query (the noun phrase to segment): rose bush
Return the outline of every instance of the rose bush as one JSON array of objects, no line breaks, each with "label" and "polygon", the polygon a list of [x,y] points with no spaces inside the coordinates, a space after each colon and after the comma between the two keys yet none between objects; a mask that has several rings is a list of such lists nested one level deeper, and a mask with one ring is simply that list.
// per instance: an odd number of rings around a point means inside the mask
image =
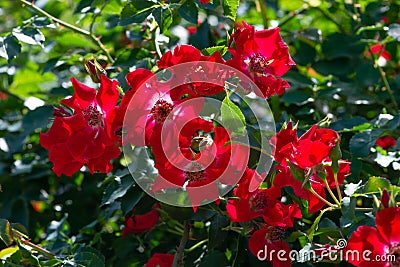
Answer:
[{"label": "rose bush", "polygon": [[[399,64],[399,4],[394,1],[363,1],[359,3],[331,1],[263,1],[216,0],[126,1],[114,0],[32,1],[20,0],[0,6],[0,115],[0,266],[302,266],[339,265],[370,266],[399,266],[398,212],[400,163]],[[367,250],[369,258],[360,258]]]}]

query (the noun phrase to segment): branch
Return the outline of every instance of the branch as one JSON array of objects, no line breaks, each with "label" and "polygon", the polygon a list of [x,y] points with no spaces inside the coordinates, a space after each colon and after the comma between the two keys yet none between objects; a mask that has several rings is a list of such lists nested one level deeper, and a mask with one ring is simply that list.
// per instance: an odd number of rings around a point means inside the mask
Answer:
[{"label": "branch", "polygon": [[38,7],[32,2],[30,2],[26,0],[21,0],[19,1],[25,5],[29,6],[37,12],[45,16],[51,20],[55,23],[63,26],[75,32],[83,35],[91,39],[106,55],[110,63],[114,63],[114,59],[111,56],[107,49],[104,45],[100,40],[100,39],[90,32],[86,30],[80,28],[76,26],[59,19],[53,16],[42,9]]},{"label": "branch", "polygon": [[184,224],[184,232],[178,248],[176,252],[172,266],[173,267],[183,266],[182,265],[184,254],[184,250],[186,246],[186,244],[189,238],[190,230],[190,226],[189,221],[185,221]]}]

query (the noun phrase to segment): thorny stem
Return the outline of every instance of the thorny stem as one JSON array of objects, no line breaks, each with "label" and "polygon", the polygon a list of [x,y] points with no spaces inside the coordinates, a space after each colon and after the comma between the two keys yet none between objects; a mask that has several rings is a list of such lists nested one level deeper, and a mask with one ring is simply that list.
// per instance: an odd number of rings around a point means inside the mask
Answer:
[{"label": "thorny stem", "polygon": [[182,266],[184,254],[184,250],[187,242],[189,238],[190,232],[190,225],[189,221],[185,221],[184,224],[184,231],[178,248],[177,249],[172,266],[173,267],[175,267]]},{"label": "thorny stem", "polygon": [[86,36],[92,40],[106,55],[110,63],[114,63],[114,60],[107,49],[104,45],[100,40],[99,38],[89,31],[80,28],[76,26],[59,19],[53,16],[42,9],[38,7],[32,2],[30,2],[26,0],[20,0],[20,2],[28,6],[29,6],[37,12],[47,17],[55,23],[63,26],[74,31],[75,32],[83,35]]}]

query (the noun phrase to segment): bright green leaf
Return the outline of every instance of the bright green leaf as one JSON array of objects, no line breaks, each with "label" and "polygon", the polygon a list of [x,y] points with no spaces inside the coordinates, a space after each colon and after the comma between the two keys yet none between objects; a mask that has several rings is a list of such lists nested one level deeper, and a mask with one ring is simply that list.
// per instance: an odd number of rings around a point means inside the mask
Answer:
[{"label": "bright green leaf", "polygon": [[233,20],[234,22],[236,19],[236,15],[237,9],[239,5],[240,0],[224,0],[223,3],[224,15]]},{"label": "bright green leaf", "polygon": [[228,95],[227,95],[222,102],[221,109],[221,114],[222,126],[226,128],[229,132],[233,132],[237,133],[242,134],[245,132],[246,124],[245,118],[241,110],[230,100]]}]

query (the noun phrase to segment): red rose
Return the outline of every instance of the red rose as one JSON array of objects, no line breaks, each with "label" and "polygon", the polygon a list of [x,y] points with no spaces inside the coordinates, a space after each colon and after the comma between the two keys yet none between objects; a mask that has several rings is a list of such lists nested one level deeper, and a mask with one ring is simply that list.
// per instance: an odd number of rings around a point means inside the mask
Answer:
[{"label": "red rose", "polygon": [[[347,255],[347,261],[356,266],[370,266],[374,267],[393,266],[399,266],[400,262],[400,207],[394,207],[392,208],[388,208],[378,211],[376,215],[376,227],[368,226],[360,226],[351,236],[345,249],[345,255]],[[354,251],[358,252],[359,257],[352,256]],[[378,262],[377,259],[381,259]],[[390,258],[392,261],[388,261]]]},{"label": "red rose", "polygon": [[148,261],[144,266],[145,267],[171,267],[173,263],[174,257],[175,256],[171,254],[155,253]]},{"label": "red rose", "polygon": [[267,98],[275,94],[282,95],[284,91],[290,87],[288,83],[280,78],[283,75],[295,64],[288,51],[288,46],[285,44],[280,35],[280,29],[277,28],[259,31],[255,31],[254,27],[244,22],[238,26],[230,41],[231,47],[229,50],[232,55],[232,59],[227,62],[227,64],[241,71],[253,79],[257,86],[260,88],[261,92],[256,92],[259,96]]},{"label": "red rose", "polygon": [[120,150],[116,145],[117,139],[116,135],[111,131],[113,123],[112,116],[108,116],[113,113],[119,97],[116,81],[112,81],[102,74],[100,88],[98,91],[83,84],[72,78],[71,80],[74,88],[74,95],[61,101],[65,107],[56,108],[53,113],[56,117],[52,126],[48,132],[40,134],[40,144],[45,148],[49,150],[49,159],[54,165],[53,170],[59,177],[62,173],[70,176],[79,170],[83,165],[87,165],[91,173],[98,171],[106,173],[112,170],[112,165],[109,160],[116,158],[120,155]]},{"label": "red rose", "polygon": [[[125,227],[123,228],[122,235],[125,236],[129,235],[131,233],[138,233],[146,231],[154,227],[154,226],[157,222],[160,216],[159,212],[155,209],[160,208],[160,204],[155,204],[150,212],[147,213],[143,215],[135,215],[132,217],[126,217],[125,220]],[[133,212],[135,210],[132,210],[132,214]]]},{"label": "red rose", "polygon": [[376,141],[376,145],[377,145],[386,150],[388,150],[390,147],[395,146],[397,142],[396,139],[390,136],[382,136],[384,137],[379,137]]},{"label": "red rose", "polygon": [[291,267],[290,249],[287,243],[282,240],[284,236],[285,228],[279,227],[275,227],[271,226],[266,228],[260,229],[253,233],[249,240],[249,246],[250,252],[260,260],[264,261],[265,260],[271,262],[273,267]]},{"label": "red rose", "polygon": [[[273,187],[266,189],[258,189],[252,192],[249,192],[249,185],[252,181],[246,180],[239,184],[239,187],[234,190],[234,195],[240,199],[233,199],[229,200],[226,208],[230,217],[233,222],[247,222],[259,217],[263,218],[265,222],[272,226],[292,227],[294,218],[301,218],[301,213],[296,203],[290,204],[284,204],[280,201],[281,195],[280,189],[277,187]],[[244,176],[253,179],[253,176],[245,173]],[[255,170],[246,169],[250,173]]]},{"label": "red rose", "polygon": [[[192,62],[192,66],[188,66],[188,77],[195,82],[187,83],[187,81],[181,81],[185,84],[176,87],[175,89],[171,91],[171,98],[174,100],[178,100],[182,98],[182,96],[189,97],[212,95],[224,91],[224,87],[222,83],[221,74],[222,72],[226,72],[226,70],[221,70],[219,66],[213,63],[225,64],[225,60],[221,56],[219,52],[215,52],[210,56],[205,56],[196,48],[190,45],[179,45],[172,51],[166,52],[157,63],[159,68],[167,68],[184,63]],[[197,65],[197,62],[202,62],[202,65]]]},{"label": "red rose", "polygon": [[274,149],[274,158],[281,164],[285,164],[285,161],[288,160],[297,166],[302,169],[310,168],[321,164],[328,156],[333,147],[335,146],[339,139],[338,133],[333,130],[324,128],[318,128],[317,124],[312,127],[298,139],[296,130],[291,129],[293,124],[289,123],[286,129],[284,129],[271,138],[270,142]]}]

